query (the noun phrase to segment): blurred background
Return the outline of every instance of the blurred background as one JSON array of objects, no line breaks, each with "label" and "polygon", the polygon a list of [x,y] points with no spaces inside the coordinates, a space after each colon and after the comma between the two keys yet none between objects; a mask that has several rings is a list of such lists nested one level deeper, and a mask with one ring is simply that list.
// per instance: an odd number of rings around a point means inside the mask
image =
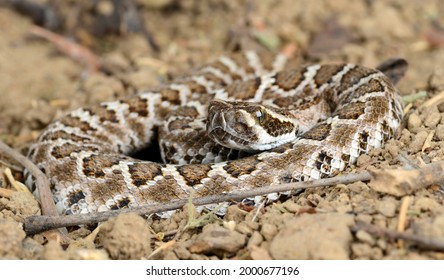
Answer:
[{"label": "blurred background", "polygon": [[358,63],[373,67],[389,57],[402,57],[408,60],[411,67],[399,86],[404,95],[424,90],[431,94],[444,88],[444,21],[444,6],[440,0],[384,1],[369,0],[349,1],[345,0],[329,1],[324,0],[302,1],[280,0],[253,1],[141,0],[52,1],[48,0],[3,0],[0,5],[0,96],[0,137],[13,145],[21,145],[34,138],[33,131],[39,130],[55,117],[58,111],[111,99],[154,86],[169,80],[174,76],[227,52],[251,49],[259,49],[285,53],[301,62],[340,61]]}]

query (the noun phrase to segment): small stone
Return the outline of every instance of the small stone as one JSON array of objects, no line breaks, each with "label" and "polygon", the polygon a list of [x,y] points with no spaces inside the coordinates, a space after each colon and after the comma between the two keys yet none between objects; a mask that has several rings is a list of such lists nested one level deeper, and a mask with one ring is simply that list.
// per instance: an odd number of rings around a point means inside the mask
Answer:
[{"label": "small stone", "polygon": [[376,243],[378,247],[382,249],[382,250],[386,250],[387,248],[387,241],[384,239],[378,239]]},{"label": "small stone", "polygon": [[413,137],[413,141],[410,143],[409,148],[410,152],[415,153],[421,151],[425,141],[429,133],[426,131],[420,131]]},{"label": "small stone", "polygon": [[191,253],[204,254],[210,253],[215,254],[222,257],[227,254],[234,254],[241,248],[245,245],[246,241],[246,236],[235,231],[232,231],[215,224],[209,224],[204,227],[202,232],[191,245],[189,245],[188,249]]},{"label": "small stone", "polygon": [[413,113],[409,116],[407,126],[409,130],[412,130],[421,126],[422,121],[421,120],[417,113]]},{"label": "small stone", "polygon": [[433,220],[427,219],[425,219],[415,222],[412,227],[414,230],[415,234],[416,234],[429,237],[442,238],[444,235],[444,214],[440,214],[432,219]]},{"label": "small stone", "polygon": [[435,136],[439,139],[437,140],[443,141],[444,139],[444,124],[439,124],[436,129]]},{"label": "small stone", "polygon": [[[288,219],[283,227],[270,243],[269,249],[271,256],[275,259],[349,259],[350,255],[349,249],[352,238],[349,227],[353,224],[353,219],[352,215],[333,213],[324,214],[302,215],[296,218]],[[264,241],[261,246],[265,243]]]},{"label": "small stone", "polygon": [[63,250],[61,246],[57,241],[53,240],[49,240],[47,244],[44,245],[42,253],[41,259],[46,260],[63,260],[70,259],[70,256],[68,252]]},{"label": "small stone", "polygon": [[266,223],[262,225],[260,232],[265,239],[265,240],[269,241],[277,234],[277,230],[278,231],[276,226],[271,224]]},{"label": "small stone", "polygon": [[191,253],[184,247],[183,246],[179,246],[174,249],[174,252],[179,259],[186,260],[190,258],[191,257]]},{"label": "small stone", "polygon": [[25,232],[20,228],[18,223],[4,219],[0,219],[0,259],[18,259],[22,250],[22,243],[26,236]]},{"label": "small stone", "polygon": [[428,115],[427,116],[425,120],[424,119],[424,124],[425,126],[433,129],[437,126],[441,119],[441,116],[439,112],[435,111]]},{"label": "small stone", "polygon": [[259,228],[259,223],[251,221],[247,221],[247,225],[252,229],[254,230],[258,230]]},{"label": "small stone", "polygon": [[292,213],[297,213],[301,207],[301,206],[296,203],[290,199],[286,201],[281,205],[286,209],[286,210]]},{"label": "small stone", "polygon": [[376,204],[376,210],[380,213],[386,217],[394,217],[396,213],[397,203],[394,198],[390,197],[383,197],[385,198],[381,201],[377,201]]},{"label": "small stone", "polygon": [[381,249],[376,247],[372,247],[368,244],[364,243],[353,243],[351,247],[352,251],[356,258],[363,259],[381,259],[383,254],[382,253]]},{"label": "small stone", "polygon": [[371,161],[372,160],[370,156],[366,154],[362,154],[364,155],[359,156],[357,162],[357,167],[361,167],[365,166],[364,167],[368,165]]},{"label": "small stone", "polygon": [[237,205],[232,205],[227,208],[227,211],[224,217],[224,220],[227,221],[234,221],[237,223],[239,223],[245,220],[245,216],[249,213],[245,211],[240,209]]},{"label": "small stone", "polygon": [[414,209],[421,211],[434,211],[434,210],[439,208],[440,206],[440,204],[434,199],[426,197],[421,197],[417,199],[413,206]]},{"label": "small stone", "polygon": [[356,234],[357,239],[372,246],[373,245],[375,244],[375,240],[370,234],[365,231],[361,230],[359,230]]},{"label": "small stone", "polygon": [[112,259],[140,259],[147,256],[151,253],[150,240],[151,236],[150,231],[144,219],[138,215],[133,213],[126,214],[122,214],[116,217],[110,219],[101,226],[97,237],[100,243],[110,255]]},{"label": "small stone", "polygon": [[245,223],[247,222],[242,222],[238,224],[237,224],[235,229],[239,232],[248,236],[251,236],[253,234],[253,230]]},{"label": "small stone", "polygon": [[256,232],[255,230],[248,241],[248,247],[253,246],[259,246],[264,240],[263,236],[257,231]]},{"label": "small stone", "polygon": [[228,229],[231,230],[235,230],[236,224],[236,222],[234,221],[223,221],[223,226]]},{"label": "small stone", "polygon": [[361,222],[363,222],[369,224],[372,222],[373,218],[371,215],[365,214],[358,214],[356,217],[356,221]]}]

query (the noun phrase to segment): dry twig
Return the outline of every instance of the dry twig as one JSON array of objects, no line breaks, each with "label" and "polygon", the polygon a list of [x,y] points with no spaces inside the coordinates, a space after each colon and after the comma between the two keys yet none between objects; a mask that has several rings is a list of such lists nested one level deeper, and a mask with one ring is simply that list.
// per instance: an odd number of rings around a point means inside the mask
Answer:
[{"label": "dry twig", "polygon": [[27,158],[15,150],[11,148],[1,141],[0,142],[0,152],[2,152],[10,157],[15,160],[27,169],[36,179],[36,185],[39,193],[42,210],[43,215],[49,215],[56,216],[57,214],[56,208],[54,203],[52,194],[50,190],[50,184],[45,174],[33,163]]},{"label": "dry twig", "polygon": [[393,230],[382,228],[370,224],[359,222],[354,226],[352,227],[352,231],[355,232],[361,230],[365,231],[374,236],[390,238],[395,239],[400,239],[411,242],[420,247],[424,249],[427,249],[440,251],[444,251],[444,239],[440,239],[432,237],[421,236]]},{"label": "dry twig", "polygon": [[31,33],[36,36],[43,38],[49,41],[55,45],[60,51],[69,56],[73,59],[80,62],[85,64],[88,66],[88,70],[93,72],[98,71],[101,67],[101,63],[99,58],[91,50],[76,43],[71,41],[64,37],[38,26],[32,26]]},{"label": "dry twig", "polygon": [[[411,200],[411,196],[407,196],[402,199],[399,215],[397,228],[398,232],[404,232],[404,231],[406,227],[407,217],[407,211]],[[404,245],[403,240],[398,240],[398,245],[401,249]]]},{"label": "dry twig", "polygon": [[[35,216],[26,218],[24,222],[24,229],[29,235],[55,228],[84,224],[87,224],[100,222],[123,213],[134,212],[140,215],[146,215],[179,209],[190,202],[188,198],[167,203],[161,203],[139,207],[96,213],[65,216]],[[245,198],[258,196],[273,193],[280,193],[295,190],[307,189],[316,187],[333,186],[339,184],[347,184],[358,181],[367,181],[371,179],[371,175],[367,172],[352,174],[319,180],[284,184],[260,188],[251,190],[233,193],[220,194],[212,196],[202,197],[193,199],[194,206],[213,204],[229,201],[237,201]]]}]

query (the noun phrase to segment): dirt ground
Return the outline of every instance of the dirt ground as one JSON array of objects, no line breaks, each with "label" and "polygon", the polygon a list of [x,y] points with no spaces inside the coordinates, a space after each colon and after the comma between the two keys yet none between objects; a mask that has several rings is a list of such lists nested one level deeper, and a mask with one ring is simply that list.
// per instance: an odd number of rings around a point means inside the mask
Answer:
[{"label": "dirt ground", "polygon": [[[444,104],[438,101],[423,103],[444,91],[444,6],[440,0],[336,1],[319,0],[305,1],[256,1],[140,0],[138,4],[140,14],[159,46],[159,53],[154,52],[140,34],[122,34],[96,37],[78,30],[62,35],[72,35],[97,54],[109,71],[92,72],[84,65],[60,52],[54,44],[30,35],[32,24],[29,18],[0,5],[0,139],[25,155],[27,148],[45,126],[65,112],[85,105],[113,99],[161,84],[175,76],[233,49],[268,49],[275,52],[292,49],[295,57],[302,62],[344,61],[374,67],[390,57],[403,57],[409,62],[409,70],[398,86],[403,95],[417,98],[407,108],[404,123],[396,139],[390,141],[386,146],[360,158],[356,167],[349,168],[346,172],[380,169],[413,168],[444,159]],[[377,190],[362,182],[307,190],[286,200],[270,204],[259,210],[232,205],[224,217],[206,215],[194,228],[183,230],[189,219],[187,210],[176,212],[168,221],[153,217],[143,218],[134,214],[121,215],[102,224],[96,232],[92,227],[68,228],[66,244],[54,232],[26,236],[22,228],[23,217],[40,214],[39,205],[30,194],[13,190],[5,172],[9,167],[17,181],[24,181],[20,165],[0,153],[0,258],[11,259],[316,259],[444,259],[443,248],[425,248],[418,243],[379,236],[363,230],[352,230],[357,223],[366,222],[382,229],[400,230],[415,236],[436,238],[444,243],[444,190],[442,185],[427,186],[397,197]]]}]

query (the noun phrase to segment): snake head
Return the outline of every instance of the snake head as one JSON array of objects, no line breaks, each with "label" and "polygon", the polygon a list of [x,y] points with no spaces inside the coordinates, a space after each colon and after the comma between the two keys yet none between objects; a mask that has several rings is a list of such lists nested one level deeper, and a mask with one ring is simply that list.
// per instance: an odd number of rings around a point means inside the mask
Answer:
[{"label": "snake head", "polygon": [[279,109],[270,107],[255,103],[248,102],[213,100],[208,107],[207,130],[207,134],[212,140],[221,145],[229,148],[248,151],[260,151],[274,148],[295,139],[298,129],[297,123],[291,119],[289,115]]}]

